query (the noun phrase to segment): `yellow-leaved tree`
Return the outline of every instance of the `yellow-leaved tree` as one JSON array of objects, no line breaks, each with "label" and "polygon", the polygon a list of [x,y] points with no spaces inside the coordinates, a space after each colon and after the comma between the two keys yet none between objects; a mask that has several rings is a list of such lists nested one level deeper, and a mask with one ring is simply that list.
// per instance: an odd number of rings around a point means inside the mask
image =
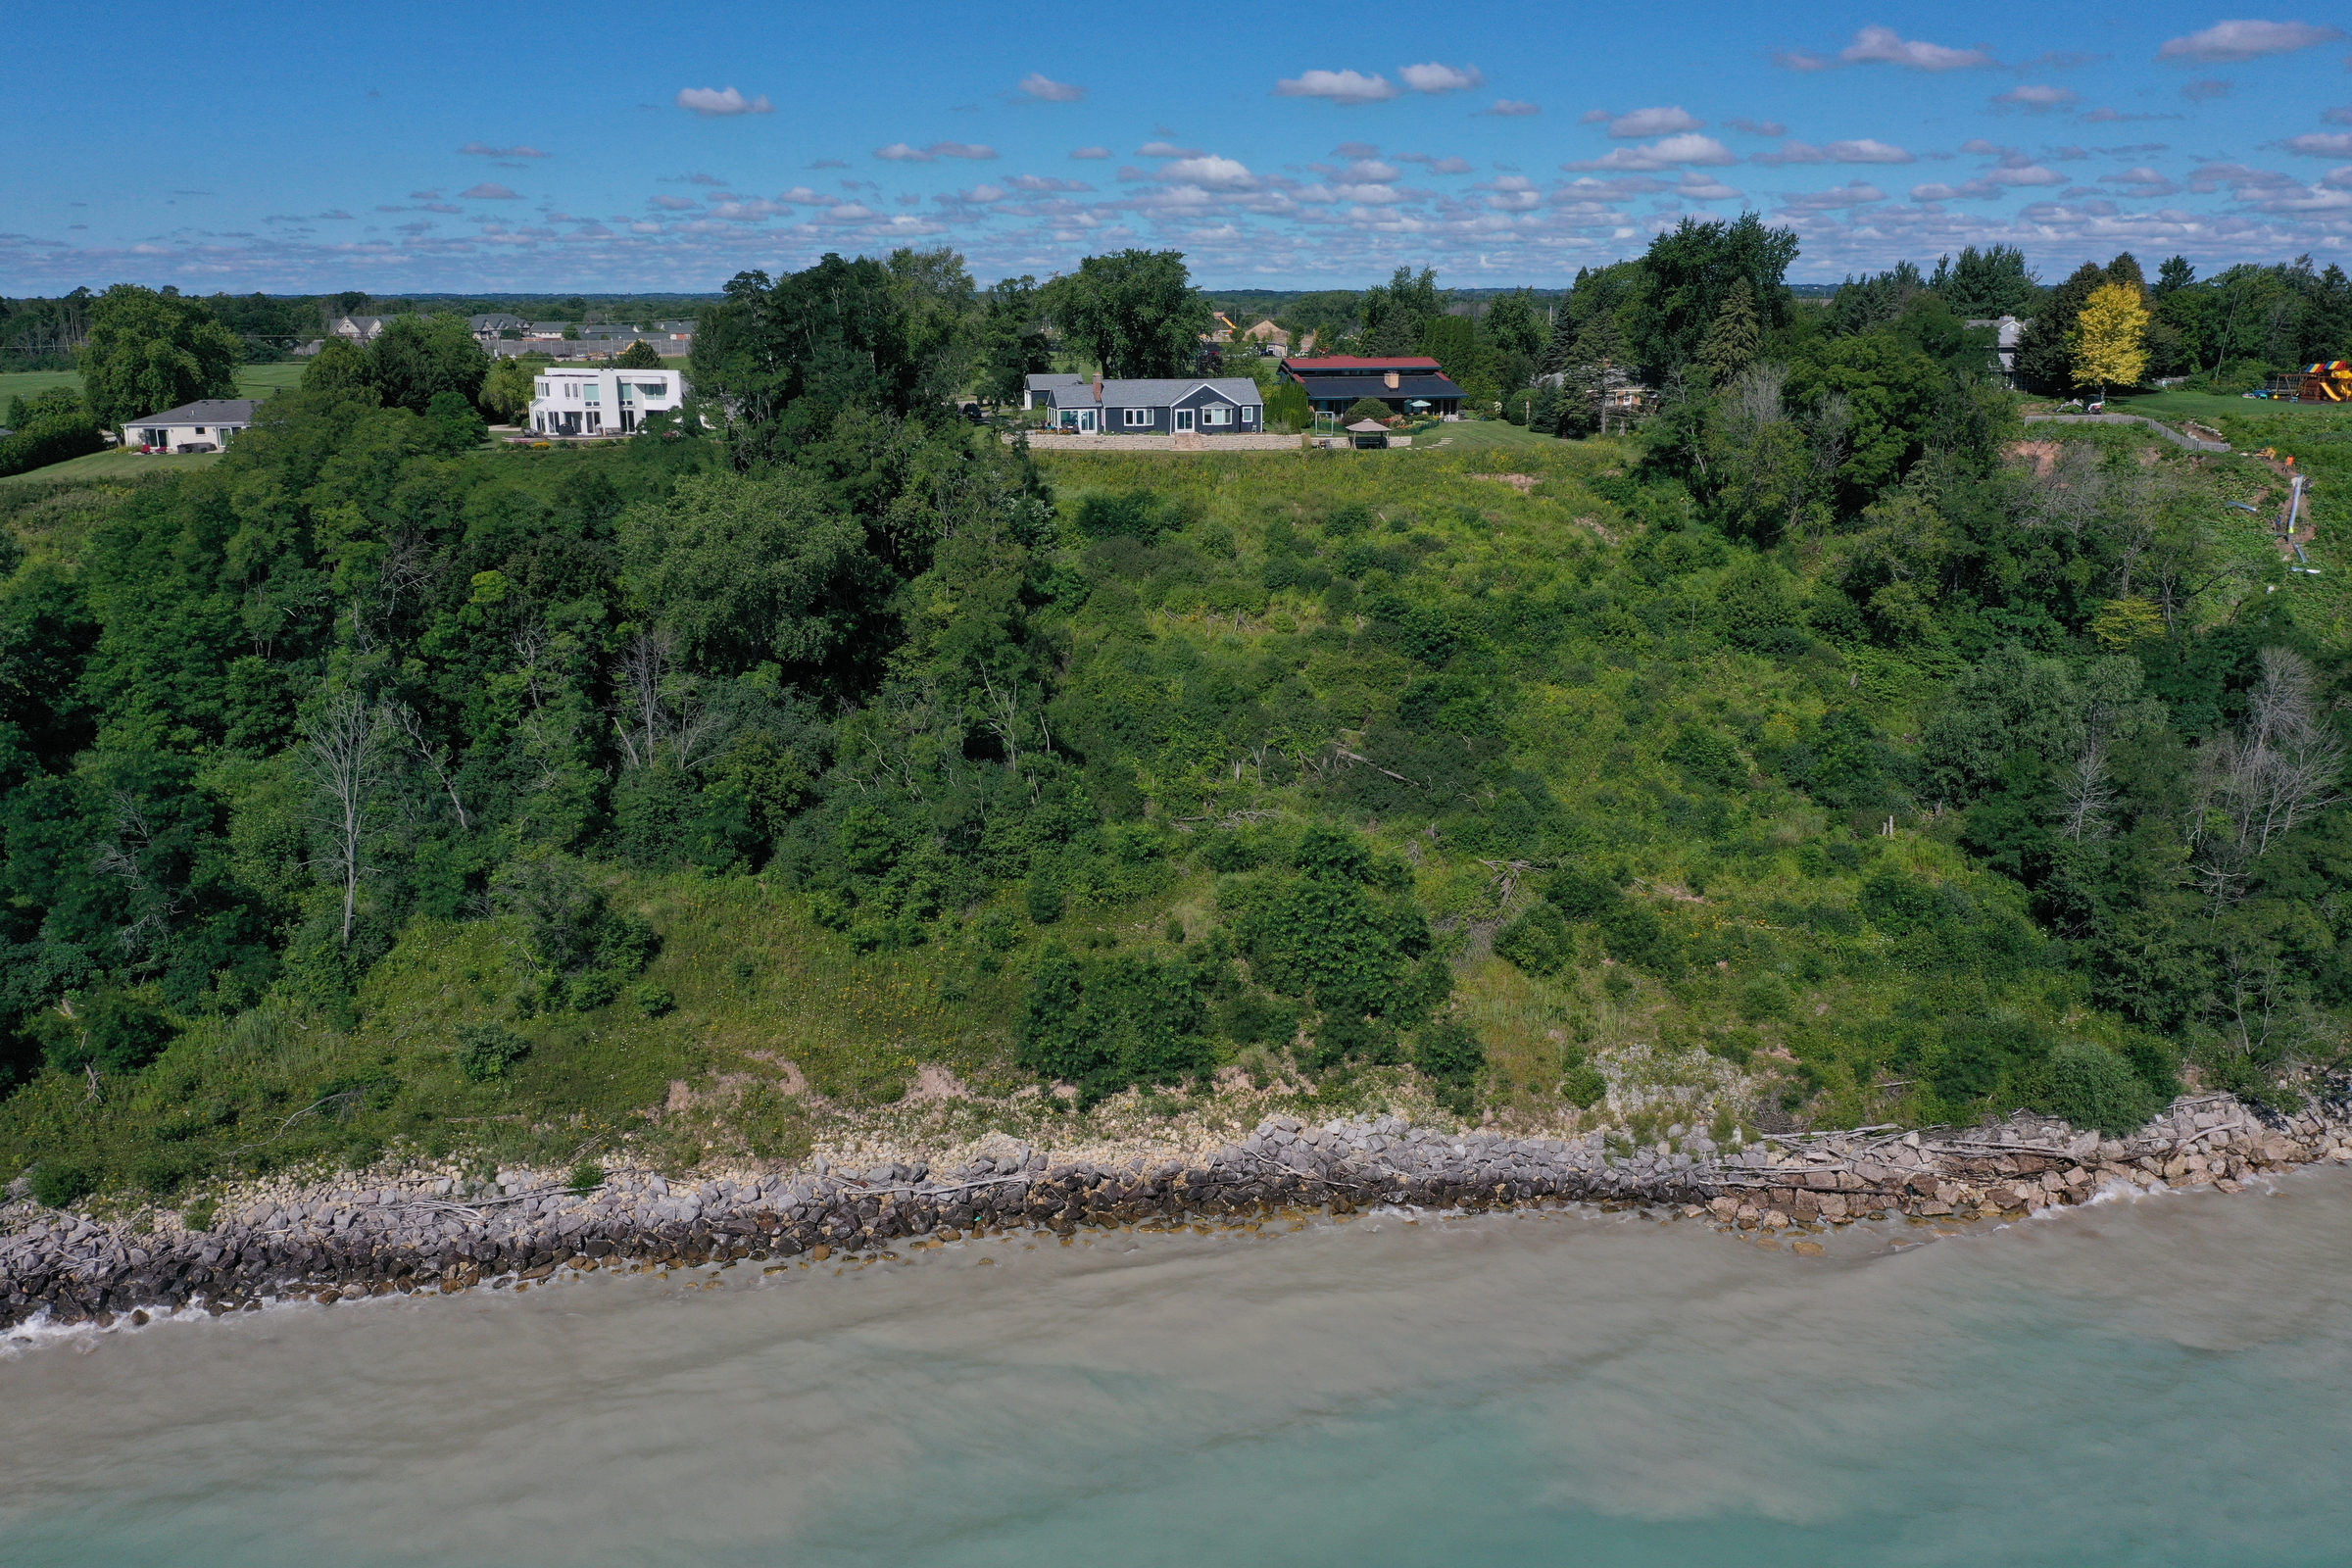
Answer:
[{"label": "yellow-leaved tree", "polygon": [[2148,360],[2144,336],[2150,317],[2138,289],[2129,284],[2109,283],[2092,290],[2078,317],[2073,371],[2077,386],[2098,385],[2102,402],[2109,384],[2135,385],[2144,372]]}]

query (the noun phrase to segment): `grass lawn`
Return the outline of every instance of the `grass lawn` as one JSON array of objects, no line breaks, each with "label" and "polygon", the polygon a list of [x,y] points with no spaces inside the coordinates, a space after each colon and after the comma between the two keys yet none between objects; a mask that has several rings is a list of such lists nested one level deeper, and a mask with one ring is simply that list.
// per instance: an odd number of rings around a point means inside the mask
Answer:
[{"label": "grass lawn", "polygon": [[79,390],[80,378],[78,371],[55,370],[0,372],[0,413],[4,413],[8,402],[17,397],[30,397],[53,388],[62,386]]},{"label": "grass lawn", "polygon": [[2151,393],[2118,393],[2108,399],[2111,412],[2133,414],[2165,420],[2192,418],[2220,427],[2216,421],[2273,416],[2340,423],[2352,428],[2352,405],[2318,405],[2236,397],[2174,389]]},{"label": "grass lawn", "polygon": [[1532,432],[1523,426],[1497,419],[1470,421],[1436,426],[1415,435],[1414,450],[1445,450],[1450,452],[1475,452],[1492,451],[1532,452],[1558,451],[1562,444],[1556,437]]},{"label": "grass lawn", "polygon": [[148,456],[132,451],[112,450],[81,457],[0,479],[0,484],[42,481],[83,480],[93,482],[183,471],[209,466],[220,460],[220,453]]}]

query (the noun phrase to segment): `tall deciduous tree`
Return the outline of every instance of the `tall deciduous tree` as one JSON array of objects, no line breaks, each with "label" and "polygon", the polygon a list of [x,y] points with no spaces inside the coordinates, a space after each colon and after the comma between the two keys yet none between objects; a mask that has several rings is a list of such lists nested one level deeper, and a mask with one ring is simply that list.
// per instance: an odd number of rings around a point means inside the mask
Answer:
[{"label": "tall deciduous tree", "polygon": [[1114,377],[1177,376],[1192,365],[1200,335],[1208,329],[1210,312],[1204,300],[1192,288],[1182,252],[1128,249],[1112,255],[1085,258],[1077,272],[1054,280],[1046,289],[1054,316],[1069,337],[1101,363],[1106,375]]},{"label": "tall deciduous tree", "polygon": [[1799,250],[1793,230],[1767,227],[1756,214],[1749,213],[1733,221],[1701,221],[1687,217],[1674,230],[1656,236],[1642,261],[1647,283],[1634,347],[1641,364],[1660,373],[1690,362],[1737,279],[1748,281],[1762,327],[1769,332],[1787,319],[1786,270]]},{"label": "tall deciduous tree", "polygon": [[1927,286],[1964,318],[1996,319],[2003,315],[2024,318],[2032,315],[2041,290],[2020,248],[1995,244],[1983,250],[1973,246],[1965,247],[1957,258],[1940,257]]},{"label": "tall deciduous tree", "polygon": [[2103,400],[2109,384],[2134,385],[2145,371],[2147,361],[2145,338],[2149,316],[2138,289],[2125,282],[2110,282],[2091,292],[2079,317],[2073,360],[2073,377],[2078,386],[2097,385]]},{"label": "tall deciduous tree", "polygon": [[443,315],[429,317],[404,316],[395,318],[368,348],[374,382],[385,404],[421,414],[429,410],[437,393],[457,392],[470,403],[477,398],[491,364],[461,317]]},{"label": "tall deciduous tree", "polygon": [[131,285],[116,285],[91,308],[89,334],[77,357],[84,380],[84,398],[94,416],[110,427],[202,398],[234,396],[234,368],[241,356],[241,340],[217,322],[202,302],[181,298],[174,288],[159,292]]},{"label": "tall deciduous tree", "polygon": [[615,359],[614,364],[620,368],[662,368],[662,357],[650,342],[641,339],[633,342]]},{"label": "tall deciduous tree", "polygon": [[1028,375],[1050,370],[1053,363],[1053,346],[1044,329],[1042,295],[1032,275],[1001,279],[985,296],[981,337],[981,387],[984,394],[999,405],[1015,403],[1022,397]]},{"label": "tall deciduous tree", "polygon": [[1422,351],[1422,341],[1429,322],[1446,314],[1447,296],[1438,288],[1434,269],[1424,268],[1417,276],[1408,267],[1398,267],[1386,286],[1377,285],[1365,291],[1361,306],[1364,353],[1378,355],[1409,355]]},{"label": "tall deciduous tree", "polygon": [[886,569],[865,549],[864,530],[844,513],[820,481],[789,468],[766,478],[728,474],[683,477],[667,500],[633,505],[618,517],[617,541],[629,589],[654,619],[673,632],[679,655],[695,666],[734,676],[769,662],[799,673],[823,664],[854,639],[878,597]]}]

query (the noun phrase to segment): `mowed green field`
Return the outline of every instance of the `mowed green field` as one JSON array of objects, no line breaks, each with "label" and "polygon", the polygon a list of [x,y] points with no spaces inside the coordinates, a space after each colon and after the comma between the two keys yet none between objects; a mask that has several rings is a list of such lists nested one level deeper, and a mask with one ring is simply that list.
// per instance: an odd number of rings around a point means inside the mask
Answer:
[{"label": "mowed green field", "polygon": [[2150,393],[2116,394],[2109,399],[2110,411],[2165,419],[2195,418],[2210,424],[2219,419],[2278,415],[2352,425],[2352,404],[2315,404],[2227,396],[2174,389]]},{"label": "mowed green field", "polygon": [[[239,396],[266,396],[297,385],[308,364],[302,361],[276,364],[240,366],[235,373]],[[80,372],[66,370],[0,372],[0,409],[13,397],[33,395],[59,386],[80,389]]]},{"label": "mowed green field", "polygon": [[117,449],[80,457],[0,479],[0,485],[68,480],[97,482],[133,477],[144,477],[210,466],[219,461],[220,454],[150,455]]}]

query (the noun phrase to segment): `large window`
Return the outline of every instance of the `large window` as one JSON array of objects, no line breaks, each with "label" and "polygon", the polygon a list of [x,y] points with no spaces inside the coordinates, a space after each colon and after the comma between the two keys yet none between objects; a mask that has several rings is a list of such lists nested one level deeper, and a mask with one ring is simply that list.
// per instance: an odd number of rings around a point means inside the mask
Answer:
[{"label": "large window", "polygon": [[1123,423],[1129,427],[1149,427],[1152,422],[1152,411],[1149,409],[1130,408],[1123,411]]},{"label": "large window", "polygon": [[601,387],[595,383],[585,383],[583,387],[583,396],[586,403],[593,405],[601,403]]},{"label": "large window", "polygon": [[1234,411],[1231,407],[1217,406],[1208,406],[1201,410],[1202,423],[1208,426],[1224,426],[1233,423]]}]

